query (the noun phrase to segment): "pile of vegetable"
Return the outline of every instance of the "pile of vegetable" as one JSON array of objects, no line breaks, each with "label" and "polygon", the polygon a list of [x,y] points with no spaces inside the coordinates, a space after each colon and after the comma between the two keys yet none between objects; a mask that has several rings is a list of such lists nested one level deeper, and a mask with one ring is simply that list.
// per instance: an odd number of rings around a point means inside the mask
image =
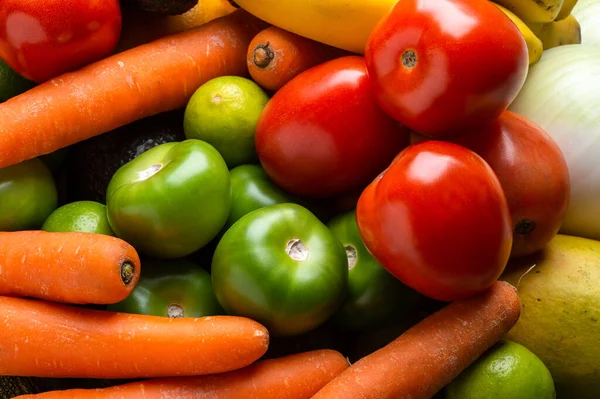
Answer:
[{"label": "pile of vegetable", "polygon": [[600,174],[594,167],[599,154],[600,60],[595,0],[425,0],[308,0],[300,6],[293,0],[167,0],[43,1],[4,0],[0,6],[0,154],[0,398],[9,398],[374,398],[452,398],[473,375],[477,362],[494,353],[506,339],[519,344],[547,371],[546,382],[559,398],[596,398],[600,388],[599,317],[596,304],[600,297]]}]

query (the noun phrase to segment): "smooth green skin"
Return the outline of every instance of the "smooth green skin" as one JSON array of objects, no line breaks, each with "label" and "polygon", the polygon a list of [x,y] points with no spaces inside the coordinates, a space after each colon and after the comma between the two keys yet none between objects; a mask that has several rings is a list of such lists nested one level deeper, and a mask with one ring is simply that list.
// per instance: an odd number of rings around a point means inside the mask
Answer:
[{"label": "smooth green skin", "polygon": [[0,169],[0,231],[11,231],[39,229],[45,220],[58,206],[58,198],[56,184],[50,171],[46,165],[37,158],[34,158],[17,164]]},{"label": "smooth green skin", "polygon": [[124,301],[108,306],[108,310],[127,313],[151,315],[167,317],[200,317],[223,314],[224,312],[217,300],[213,291],[210,274],[196,264],[185,259],[176,259],[166,260],[143,258],[143,270],[138,283],[132,293]]},{"label": "smooth green skin", "polygon": [[[268,206],[251,212],[241,218],[224,234],[215,251],[212,262],[212,282],[217,298],[227,313],[251,318],[264,324],[273,336],[292,336],[313,330],[331,317],[343,300],[348,280],[348,270],[346,254],[340,242],[318,218],[305,208],[295,204],[288,203]],[[286,251],[286,246],[293,239],[299,239],[309,251],[306,260],[293,260]]]},{"label": "smooth green skin", "polygon": [[200,249],[216,236],[224,225],[230,212],[231,202],[231,189],[229,171],[221,155],[208,143],[194,139],[181,142],[166,143],[150,149],[123,166],[114,174],[107,188],[107,213],[110,226],[117,236],[130,243],[140,252],[158,258],[177,258],[184,257]]},{"label": "smooth green skin", "polygon": [[501,340],[487,351],[444,388],[444,399],[556,399],[556,394],[553,379],[549,371],[542,361],[532,352],[527,348],[517,343],[507,340]]},{"label": "smooth green skin", "polygon": [[338,326],[351,330],[365,329],[391,321],[395,321],[408,314],[421,298],[419,294],[403,284],[379,264],[368,251],[363,242],[357,226],[355,210],[352,210],[332,218],[327,224],[331,232],[341,241],[348,255],[349,273],[349,280],[347,294],[343,304],[333,317],[332,322]]},{"label": "smooth green skin", "polygon": [[234,76],[223,76],[208,81],[196,90],[187,104],[184,115],[184,131],[187,138],[204,140],[212,145],[220,152],[230,169],[243,164],[259,162],[255,147],[254,136],[257,124],[263,110],[269,100],[269,96],[264,92],[262,88],[250,79]]},{"label": "smooth green skin", "polygon": [[114,236],[115,235],[111,228],[107,218],[105,205],[94,201],[77,201],[61,206],[52,212],[45,221],[41,228],[42,230],[52,232],[84,232]]},{"label": "smooth green skin", "polygon": [[295,202],[293,198],[276,185],[268,176],[260,165],[250,164],[238,166],[230,170],[232,193],[232,199],[231,210],[226,225],[227,229],[243,216],[255,210],[271,205],[282,203],[290,203]]}]

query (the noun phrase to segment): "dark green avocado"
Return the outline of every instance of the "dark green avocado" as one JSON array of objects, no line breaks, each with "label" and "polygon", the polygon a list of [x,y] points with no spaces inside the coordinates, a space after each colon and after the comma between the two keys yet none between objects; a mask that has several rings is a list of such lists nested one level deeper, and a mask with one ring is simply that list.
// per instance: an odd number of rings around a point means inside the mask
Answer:
[{"label": "dark green avocado", "polygon": [[122,0],[122,4],[132,6],[142,11],[159,15],[179,15],[188,11],[197,5],[199,0]]},{"label": "dark green avocado", "polygon": [[183,110],[178,110],[145,118],[103,134],[91,138],[73,145],[69,150],[67,162],[68,201],[90,200],[102,203],[106,202],[106,189],[114,173],[123,165],[148,150],[160,144],[185,140],[183,128]]}]

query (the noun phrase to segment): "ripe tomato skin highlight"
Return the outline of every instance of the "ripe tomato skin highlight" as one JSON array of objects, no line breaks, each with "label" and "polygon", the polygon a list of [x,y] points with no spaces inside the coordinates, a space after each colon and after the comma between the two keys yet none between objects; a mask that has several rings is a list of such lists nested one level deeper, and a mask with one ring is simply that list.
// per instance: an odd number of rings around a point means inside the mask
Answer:
[{"label": "ripe tomato skin highlight", "polygon": [[479,156],[467,148],[445,141],[428,140],[410,146],[397,155],[393,163],[364,190],[357,204],[357,222],[361,236],[370,253],[391,273],[406,285],[425,296],[442,301],[452,301],[466,298],[483,291],[493,284],[503,272],[509,258],[512,242],[511,218],[506,197],[496,176],[488,164]]},{"label": "ripe tomato skin highlight", "polygon": [[510,111],[506,111],[488,127],[456,137],[452,142],[462,145],[476,152],[492,167],[500,181],[507,198],[512,215],[514,236],[511,257],[530,255],[544,248],[559,231],[570,201],[570,179],[566,161],[559,146],[543,129],[527,119]]},{"label": "ripe tomato skin highlight", "polygon": [[371,82],[367,74],[364,58],[359,56],[345,56],[319,65],[300,74],[275,93],[264,109],[255,132],[255,144],[259,159],[265,171],[273,181],[289,193],[306,197],[331,197],[362,189],[368,185],[373,178],[388,166],[391,161],[409,142],[409,131],[382,111],[373,96]]},{"label": "ripe tomato skin highlight", "polygon": [[369,75],[372,79],[377,99],[381,106],[387,113],[412,130],[432,138],[445,138],[453,136],[465,129],[483,126],[498,117],[514,99],[523,85],[528,71],[528,53],[525,40],[513,22],[491,2],[476,0],[404,0],[397,3],[388,15],[376,26],[367,43],[365,57]]}]

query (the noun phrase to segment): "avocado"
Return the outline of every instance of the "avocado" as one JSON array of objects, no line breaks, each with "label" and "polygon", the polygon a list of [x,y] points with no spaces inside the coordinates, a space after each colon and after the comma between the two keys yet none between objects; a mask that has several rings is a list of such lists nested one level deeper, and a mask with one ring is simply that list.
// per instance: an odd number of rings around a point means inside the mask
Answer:
[{"label": "avocado", "polygon": [[103,134],[88,139],[72,146],[67,155],[67,167],[68,201],[90,200],[106,204],[106,190],[113,175],[121,166],[148,150],[160,144],[185,140],[185,135],[183,129],[183,110],[178,110],[145,118]]},{"label": "avocado", "polygon": [[521,344],[536,354],[545,364],[552,374],[555,384],[558,398],[598,399],[600,391],[600,241],[558,234],[541,252],[524,258],[517,258],[510,261],[501,279],[507,281],[516,287],[521,301],[521,315],[517,323],[508,333],[506,338]]},{"label": "avocado", "polygon": [[199,0],[121,0],[126,5],[130,5],[142,11],[153,14],[170,16],[182,14],[190,10],[197,5]]}]

